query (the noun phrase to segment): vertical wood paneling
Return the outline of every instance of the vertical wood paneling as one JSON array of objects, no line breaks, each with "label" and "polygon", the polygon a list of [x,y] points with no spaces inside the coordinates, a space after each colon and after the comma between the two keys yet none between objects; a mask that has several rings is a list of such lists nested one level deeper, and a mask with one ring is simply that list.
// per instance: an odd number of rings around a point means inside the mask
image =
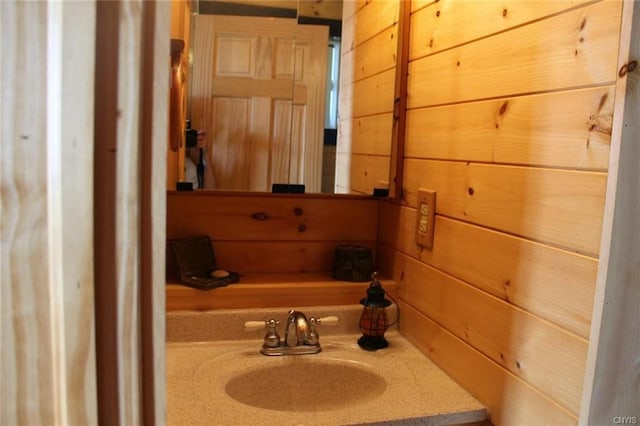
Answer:
[{"label": "vertical wood paneling", "polygon": [[[74,60],[63,60],[62,65],[62,92],[59,99],[53,99],[54,103],[60,102],[61,112],[61,139],[62,145],[60,169],[62,173],[61,189],[62,205],[62,234],[60,238],[62,277],[64,285],[64,320],[66,379],[66,389],[69,405],[67,412],[68,424],[93,424],[97,422],[95,363],[94,272],[93,243],[93,147],[92,143],[94,122],[93,111],[94,97],[93,93],[95,65],[95,22],[96,6],[93,1],[63,6],[63,50],[75,53]],[[165,149],[158,161],[163,164]],[[160,181],[159,187],[164,187],[164,181]],[[166,135],[166,126],[161,131]],[[78,34],[88,34],[80,38]]]},{"label": "vertical wood paneling", "polygon": [[141,390],[142,396],[143,425],[163,425],[166,421],[166,393],[165,346],[166,335],[165,328],[165,281],[166,209],[166,191],[161,190],[167,171],[163,160],[167,151],[166,124],[167,99],[165,94],[169,89],[164,71],[165,53],[171,47],[166,36],[171,12],[170,5],[165,2],[148,2],[144,5],[142,50],[143,54],[142,77],[140,144],[141,156],[141,182],[140,213],[141,217],[140,238],[141,261],[140,266],[140,282],[141,302],[140,306],[141,326],[140,352],[142,368]]},{"label": "vertical wood paneling", "polygon": [[94,42],[96,8],[93,2],[78,4],[31,2],[4,2],[0,5],[1,49],[4,58],[0,66],[0,213],[0,332],[2,347],[0,364],[0,424],[97,424],[93,291],[93,248],[92,166]]},{"label": "vertical wood paneling", "polygon": [[[7,344],[7,350],[2,350],[2,423],[39,423],[48,418],[59,422],[64,421],[64,401],[55,400],[53,396],[64,390],[63,383],[55,375],[61,373],[56,360],[60,355],[52,344],[56,341],[55,330],[50,326],[57,314],[50,306],[59,303],[55,286],[60,284],[49,269],[49,257],[55,254],[48,251],[49,238],[60,235],[48,235],[49,222],[52,218],[48,217],[48,195],[55,189],[47,186],[48,171],[47,164],[47,62],[47,6],[36,3],[11,3],[2,5],[2,52],[7,54],[2,63],[2,154],[1,158],[2,184],[2,342]],[[30,175],[19,173],[25,167],[33,168]],[[52,151],[61,149],[59,141],[53,141]],[[29,23],[36,23],[37,30],[27,31]],[[42,265],[38,268],[30,267],[29,262],[37,261]],[[20,68],[21,62],[32,64],[28,67]],[[3,105],[14,105],[10,110]],[[61,36],[52,31],[53,36]],[[15,82],[20,85],[14,89]]]},{"label": "vertical wood paneling", "polygon": [[[95,233],[94,255],[96,260],[96,321],[99,422],[109,424],[164,423],[162,410],[164,383],[162,378],[149,375],[162,374],[163,366],[151,362],[142,366],[143,360],[161,361],[163,351],[160,345],[164,318],[161,313],[140,300],[143,296],[157,301],[163,262],[156,257],[163,244],[162,220],[154,220],[164,215],[160,182],[166,178],[163,163],[157,160],[166,149],[166,126],[161,133],[163,115],[168,111],[166,68],[160,66],[168,40],[156,40],[157,37],[168,37],[169,4],[160,2],[98,2],[96,76],[94,181]],[[155,252],[141,252],[155,246]],[[155,144],[142,143],[151,139]]]},{"label": "vertical wood paneling", "polygon": [[[138,144],[134,142],[139,140],[139,121],[140,89],[139,85],[140,49],[121,49],[122,45],[141,45],[141,3],[125,3],[98,4],[98,45],[104,53],[104,61],[116,61],[112,69],[99,61],[96,65],[96,103],[95,157],[96,171],[95,189],[96,195],[95,204],[96,212],[95,247],[96,257],[106,260],[96,264],[96,300],[101,302],[96,304],[97,338],[97,368],[99,376],[110,379],[99,382],[99,414],[101,422],[116,422],[135,423],[141,420],[141,397],[136,378],[140,375],[138,348],[140,325],[138,316],[134,315],[140,302],[138,269],[139,249],[137,235],[139,216],[134,213],[138,208],[139,187],[130,184],[140,180]],[[120,120],[115,120],[115,110],[120,112]]]},{"label": "vertical wood paneling", "polygon": [[[605,213],[601,254],[603,265],[599,272],[593,313],[594,321],[591,336],[592,343],[588,359],[582,410],[580,414],[580,423],[585,425],[612,422],[631,423],[640,421],[640,409],[638,403],[640,392],[640,320],[640,260],[640,200],[638,188],[640,188],[640,127],[638,120],[640,113],[640,71],[636,66],[632,72],[620,73],[615,95],[625,100],[618,102],[613,126],[615,138],[612,143],[612,158]],[[620,70],[625,68],[630,71],[629,64],[640,61],[640,3],[628,0],[624,5],[624,14],[621,35],[621,48],[618,64]]]}]

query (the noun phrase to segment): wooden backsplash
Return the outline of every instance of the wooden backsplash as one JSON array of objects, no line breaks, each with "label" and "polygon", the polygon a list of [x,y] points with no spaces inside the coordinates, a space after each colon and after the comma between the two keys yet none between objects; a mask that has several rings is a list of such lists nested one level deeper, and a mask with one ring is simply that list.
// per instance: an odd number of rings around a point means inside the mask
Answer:
[{"label": "wooden backsplash", "polygon": [[[597,269],[614,106],[621,10],[621,2],[527,1],[478,2],[446,1],[412,1],[406,147],[402,204],[384,203],[381,215],[379,256],[383,271],[397,282],[404,305],[401,331],[439,365],[488,406],[495,424],[576,424],[580,406]],[[422,249],[414,243],[418,189],[437,190],[434,250]]]},{"label": "wooden backsplash", "polygon": [[270,272],[329,272],[332,266],[335,246],[339,244],[355,244],[368,247],[374,250],[377,238],[379,200],[372,198],[345,196],[331,196],[307,194],[303,196],[265,193],[236,193],[213,191],[179,192],[170,191],[167,195],[167,239],[174,239],[207,234],[212,241],[217,263],[224,268],[246,274]]}]

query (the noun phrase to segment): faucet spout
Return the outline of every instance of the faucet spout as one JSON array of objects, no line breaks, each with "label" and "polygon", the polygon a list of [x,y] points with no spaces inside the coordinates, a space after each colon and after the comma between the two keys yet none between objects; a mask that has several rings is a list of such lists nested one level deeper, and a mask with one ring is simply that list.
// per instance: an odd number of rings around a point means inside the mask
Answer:
[{"label": "faucet spout", "polygon": [[260,353],[270,356],[315,354],[322,351],[316,326],[324,322],[328,325],[334,325],[338,323],[338,317],[332,316],[321,318],[310,317],[307,321],[307,317],[302,312],[291,310],[286,322],[284,339],[281,339],[275,328],[280,322],[273,319],[266,321],[249,321],[245,323],[245,329],[267,328],[269,329],[264,337],[263,343]]},{"label": "faucet spout", "polygon": [[306,317],[301,311],[290,310],[285,332],[285,341],[286,345],[292,347],[306,344],[309,337],[309,325]]}]

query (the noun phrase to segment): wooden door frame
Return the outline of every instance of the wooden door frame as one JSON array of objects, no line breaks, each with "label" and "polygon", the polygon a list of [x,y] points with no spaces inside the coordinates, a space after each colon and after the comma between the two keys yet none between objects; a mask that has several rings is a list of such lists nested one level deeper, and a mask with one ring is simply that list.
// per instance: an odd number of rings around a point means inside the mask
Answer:
[{"label": "wooden door frame", "polygon": [[618,74],[607,186],[598,271],[595,292],[590,339],[579,422],[581,425],[602,424],[631,424],[640,423],[640,411],[637,404],[640,391],[638,385],[640,341],[638,323],[640,319],[640,241],[637,234],[640,229],[640,170],[637,163],[640,158],[640,126],[638,122],[640,107],[640,70],[637,65],[640,60],[640,1],[624,0],[618,64]]},{"label": "wooden door frame", "polygon": [[153,425],[165,423],[165,276],[164,265],[165,257],[166,163],[168,131],[168,103],[170,64],[170,23],[171,3],[163,1],[139,1],[133,2],[101,1],[97,3],[95,101],[94,203],[95,225],[94,231],[96,346],[98,421],[104,424],[144,424]]},{"label": "wooden door frame", "polygon": [[[2,423],[43,420],[63,424],[82,418],[81,424],[112,421],[117,424],[164,424],[164,328],[165,160],[167,140],[169,49],[169,2],[118,2],[124,13],[97,13],[97,23],[118,33],[117,45],[88,46],[65,29],[74,28],[90,41],[97,30],[90,24],[94,2],[81,15],[72,12],[75,3],[2,2],[0,12],[2,27],[3,76],[14,76],[16,87],[2,87],[3,108],[0,145],[0,167],[3,191],[0,201],[2,321],[0,325],[3,346],[2,363],[0,410]],[[637,408],[637,328],[640,285],[636,262],[640,243],[632,232],[640,228],[640,203],[637,190],[640,174],[632,160],[639,157],[638,128],[638,84],[631,85],[625,95],[625,79],[638,81],[639,68],[629,73],[629,58],[639,61],[638,40],[640,5],[628,0],[624,1],[618,97],[627,103],[616,111],[612,142],[612,152],[590,347],[580,424],[614,423],[616,416],[636,415],[626,407]],[[91,336],[93,311],[103,304],[94,342],[106,351],[108,368],[93,369],[94,343]],[[129,171],[111,157],[121,158],[125,151],[135,151],[145,159],[134,165],[141,179],[126,181]],[[111,129],[116,135],[96,133],[94,172],[90,139],[91,119],[77,111],[90,111],[95,93],[96,129]],[[98,63],[107,66],[109,60],[117,60],[118,67],[96,70],[96,91],[83,90],[93,73],[93,55],[97,53]],[[127,265],[121,251],[131,249],[138,253],[139,269]],[[142,47],[136,63],[127,63],[131,47]],[[101,393],[112,372],[117,377],[106,391],[123,393],[118,396]],[[80,341],[85,363],[80,366],[73,357]],[[122,325],[139,314],[134,333]],[[71,155],[78,162],[72,168],[62,161],[64,155]],[[96,184],[89,188],[77,184],[96,175]],[[129,290],[140,296],[133,304],[123,298]],[[135,216],[139,226],[124,230],[130,218]],[[31,142],[37,150],[30,155],[23,149]],[[85,226],[95,218],[95,236]],[[29,221],[45,210],[46,220]],[[125,124],[132,124],[137,130],[124,134]],[[21,87],[18,77],[33,79]],[[134,99],[121,108],[117,100]],[[30,113],[28,123],[18,112]],[[73,59],[64,63],[65,52]],[[108,176],[97,173],[106,167]],[[103,83],[113,91],[101,90]],[[32,29],[48,28],[40,33]]]}]

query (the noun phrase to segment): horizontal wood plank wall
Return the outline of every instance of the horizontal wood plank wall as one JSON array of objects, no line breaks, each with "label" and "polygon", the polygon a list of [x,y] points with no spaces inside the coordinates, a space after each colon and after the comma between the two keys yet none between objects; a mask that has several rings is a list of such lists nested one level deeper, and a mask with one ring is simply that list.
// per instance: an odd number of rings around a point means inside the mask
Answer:
[{"label": "horizontal wood plank wall", "polygon": [[[567,1],[545,2],[526,1],[478,2],[443,0],[439,2],[412,1],[406,148],[402,204],[382,203],[379,258],[382,271],[396,281],[405,308],[400,331],[489,407],[492,421],[497,424],[574,424],[579,413],[597,268],[612,127],[621,11],[621,1]],[[434,249],[423,249],[415,243],[417,191],[424,188],[437,191]]]},{"label": "horizontal wood plank wall", "polygon": [[[170,289],[174,297],[167,300],[167,309],[260,306],[260,302],[245,284],[250,286],[271,286],[271,296],[267,298],[267,290],[263,291],[262,306],[273,306],[281,294],[283,303],[289,305],[291,301],[298,301],[297,305],[318,303],[322,300],[330,304],[357,300],[349,297],[355,292],[364,294],[365,287],[347,288],[348,283],[338,282],[343,287],[332,284],[330,275],[335,247],[341,243],[369,247],[375,255],[377,236],[379,205],[378,199],[343,195],[295,195],[260,193],[203,192],[167,192],[167,236],[169,240],[201,235],[210,236],[217,264],[222,268],[238,272],[244,287],[236,292],[230,285],[223,290],[227,301],[196,300],[193,289]],[[169,281],[176,281],[176,269],[171,254],[167,253]],[[311,296],[314,291],[322,293],[323,285],[331,295],[320,299]],[[296,287],[305,280],[309,281],[304,291]],[[269,284],[286,283],[287,289]],[[212,299],[206,293],[200,292],[200,298]],[[297,297],[306,292],[308,297],[303,301]]]},{"label": "horizontal wood plank wall", "polygon": [[343,10],[343,30],[341,66],[338,141],[336,157],[336,178],[335,191],[339,193],[350,193],[371,194],[374,188],[388,186],[392,132],[397,48],[399,4],[397,0],[372,0],[367,2],[355,1],[346,1]]}]

